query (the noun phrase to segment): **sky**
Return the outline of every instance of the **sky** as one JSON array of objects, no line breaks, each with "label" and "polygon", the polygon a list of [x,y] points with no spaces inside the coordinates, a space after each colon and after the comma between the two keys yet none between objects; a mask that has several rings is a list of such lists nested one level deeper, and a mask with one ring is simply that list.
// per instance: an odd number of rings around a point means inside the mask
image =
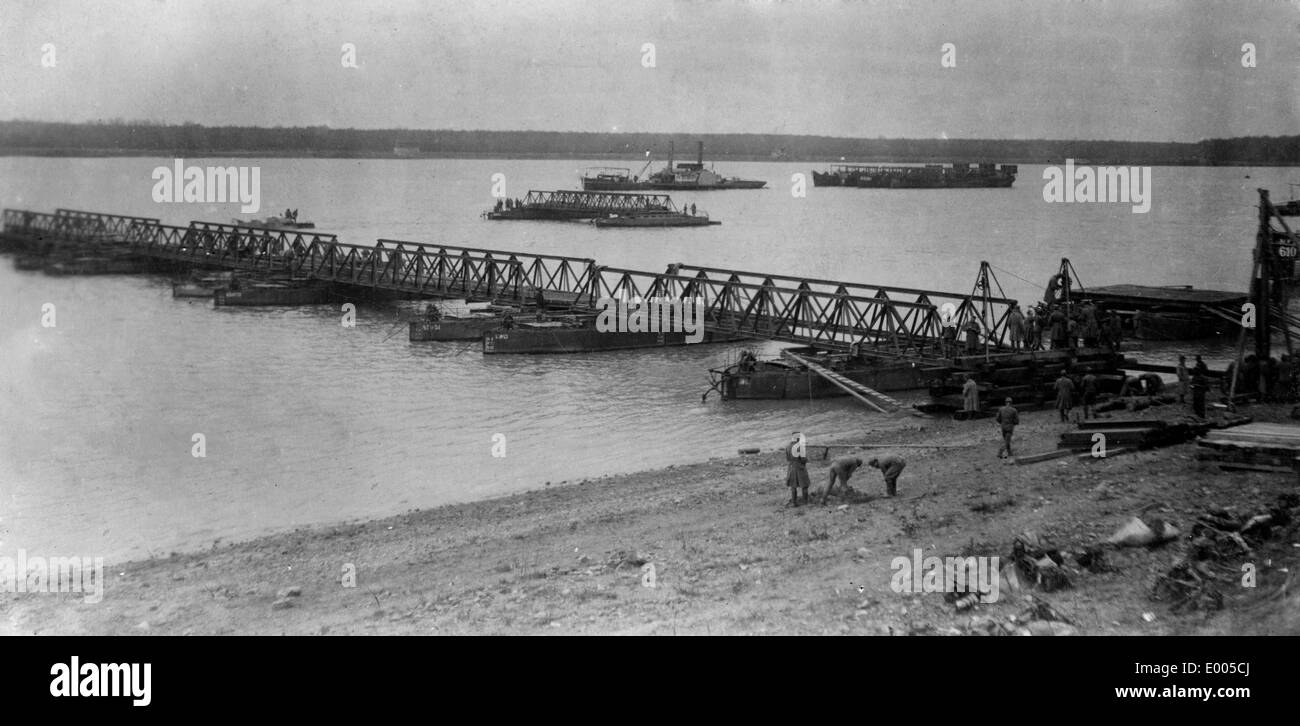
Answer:
[{"label": "sky", "polygon": [[[1196,141],[1207,137],[1300,134],[1300,0],[1167,1],[1157,0],[967,0],[859,1],[477,0],[379,2],[338,0],[252,2],[248,0],[5,0],[0,6],[0,119],[75,121],[119,119],[228,125],[707,133],[776,133],[859,137],[1114,139],[1140,141]],[[1255,68],[1242,67],[1245,43],[1254,44]],[[943,67],[944,44],[953,44],[955,67]],[[355,68],[344,67],[345,43],[355,48]]]}]

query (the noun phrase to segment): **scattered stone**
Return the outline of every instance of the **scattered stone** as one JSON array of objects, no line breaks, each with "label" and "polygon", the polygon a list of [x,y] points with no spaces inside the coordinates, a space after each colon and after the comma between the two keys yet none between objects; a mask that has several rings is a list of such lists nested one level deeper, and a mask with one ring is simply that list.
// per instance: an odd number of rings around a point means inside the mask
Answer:
[{"label": "scattered stone", "polygon": [[302,589],[298,586],[290,586],[292,587],[284,588],[277,592],[277,599],[283,599],[302,596]]},{"label": "scattered stone", "polygon": [[1078,635],[1078,629],[1067,623],[1056,621],[1039,621],[1031,622],[1016,631],[1017,636],[1069,636]]}]

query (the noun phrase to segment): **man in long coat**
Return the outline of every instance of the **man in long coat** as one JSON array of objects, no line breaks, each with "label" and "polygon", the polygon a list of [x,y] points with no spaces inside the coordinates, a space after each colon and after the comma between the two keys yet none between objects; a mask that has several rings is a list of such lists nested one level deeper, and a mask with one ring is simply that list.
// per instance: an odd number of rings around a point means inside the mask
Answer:
[{"label": "man in long coat", "polygon": [[978,385],[972,376],[968,374],[962,389],[964,411],[977,412],[980,410]]},{"label": "man in long coat", "polygon": [[797,496],[798,491],[802,489],[802,503],[808,503],[808,492],[810,481],[806,466],[807,462],[806,453],[806,442],[801,432],[795,432],[785,450],[787,462],[787,478],[786,485],[790,488],[791,496],[790,505],[797,507],[800,502]]},{"label": "man in long coat", "polygon": [[1073,405],[1074,389],[1074,383],[1064,372],[1055,382],[1056,398],[1056,406],[1062,422],[1067,422]]}]

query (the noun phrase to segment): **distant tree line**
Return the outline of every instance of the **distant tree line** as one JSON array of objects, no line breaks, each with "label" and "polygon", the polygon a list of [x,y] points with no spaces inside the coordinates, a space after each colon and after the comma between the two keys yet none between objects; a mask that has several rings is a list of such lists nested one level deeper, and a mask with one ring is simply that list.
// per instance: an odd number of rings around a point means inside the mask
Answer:
[{"label": "distant tree line", "polygon": [[671,142],[678,160],[695,157],[697,141],[705,144],[705,159],[728,159],[812,161],[844,161],[1058,163],[1067,158],[1090,164],[1300,165],[1300,136],[1211,139],[1193,143],[1084,140],[951,139],[874,139],[800,135],[607,133],[524,131],[371,129],[336,129],[324,126],[296,127],[205,126],[193,123],[175,124],[119,120],[77,124],[14,120],[0,122],[0,153],[59,155],[228,155],[257,154],[295,156],[391,157],[404,155],[587,158],[621,159],[633,164],[649,150],[657,161],[667,158]]}]

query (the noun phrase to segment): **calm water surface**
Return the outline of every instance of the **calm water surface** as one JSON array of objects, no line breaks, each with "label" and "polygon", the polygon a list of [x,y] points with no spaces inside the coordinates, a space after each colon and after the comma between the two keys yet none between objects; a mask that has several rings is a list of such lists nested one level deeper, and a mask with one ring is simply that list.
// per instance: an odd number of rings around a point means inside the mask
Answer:
[{"label": "calm water surface", "polygon": [[[477,344],[411,344],[406,339],[407,305],[360,304],[355,328],[342,328],[338,306],[215,310],[207,301],[173,300],[167,279],[155,276],[62,278],[17,271],[0,259],[0,555],[22,547],[31,552],[139,557],[302,525],[396,513],[407,509],[491,497],[551,483],[732,455],[740,445],[778,446],[794,428],[817,435],[865,431],[881,420],[850,400],[701,403],[709,367],[724,363],[743,346],[702,346],[658,351],[527,357],[480,355]],[[575,188],[582,161],[197,159],[196,164],[260,164],[262,206],[257,215],[241,215],[237,204],[155,204],[150,171],[172,159],[0,159],[0,163],[0,205],[42,211],[63,207],[158,217],[171,224],[271,214],[290,206],[346,242],[369,243],[380,237],[592,258],[604,265],[659,271],[672,262],[963,292],[970,290],[981,259],[991,262],[1008,297],[1035,299],[1063,256],[1071,259],[1086,286],[1130,282],[1244,290],[1253,242],[1257,186],[1282,199],[1295,170],[1263,168],[1155,168],[1152,211],[1134,215],[1127,204],[1045,204],[1041,167],[1024,165],[1012,190],[898,191],[812,188],[808,164],[719,162],[723,174],[769,180],[769,189],[673,195],[678,205],[693,203],[724,223],[718,227],[678,230],[598,230],[580,223],[484,222],[494,174],[505,174],[509,195],[522,197],[529,189]],[[1219,363],[1231,354],[1224,342],[1192,349]],[[56,304],[57,328],[40,327],[41,305]],[[790,194],[795,173],[809,176],[806,198]],[[195,432],[206,436],[206,458],[190,456]],[[1179,348],[1148,348],[1148,357],[1169,359]],[[491,456],[497,433],[505,435],[506,456]]]}]

